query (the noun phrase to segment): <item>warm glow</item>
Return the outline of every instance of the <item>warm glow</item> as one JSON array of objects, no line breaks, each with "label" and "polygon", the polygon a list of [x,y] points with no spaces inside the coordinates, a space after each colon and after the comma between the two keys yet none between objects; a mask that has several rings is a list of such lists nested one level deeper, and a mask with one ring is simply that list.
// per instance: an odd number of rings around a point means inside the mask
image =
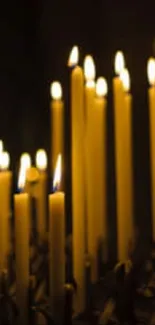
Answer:
[{"label": "warm glow", "polygon": [[121,71],[123,70],[125,66],[125,62],[123,53],[120,51],[119,50],[116,54],[115,59],[115,73],[118,75],[120,75]]},{"label": "warm glow", "polygon": [[97,79],[96,86],[96,93],[98,97],[102,97],[107,95],[108,89],[107,82],[105,78],[101,77]]},{"label": "warm glow", "polygon": [[4,151],[3,150],[3,142],[4,141],[0,140],[0,152]]},{"label": "warm glow", "polygon": [[46,169],[47,167],[47,155],[45,151],[46,150],[40,149],[39,149],[36,154],[36,165],[38,169],[42,171]]},{"label": "warm glow", "polygon": [[58,156],[55,170],[53,182],[53,187],[54,189],[58,189],[60,187],[61,179],[61,174],[62,158],[60,153]]},{"label": "warm glow", "polygon": [[22,164],[20,167],[18,179],[18,189],[22,190],[24,188],[26,180],[26,170],[24,166]]},{"label": "warm glow", "polygon": [[51,86],[50,93],[51,91],[51,97],[55,100],[60,100],[62,97],[62,88],[60,82],[56,81],[52,83]]},{"label": "warm glow", "polygon": [[96,73],[95,68],[94,60],[93,60],[92,56],[88,55],[85,57],[84,64],[84,70],[85,78],[87,82],[91,82],[94,81]]},{"label": "warm glow", "polygon": [[29,154],[28,153],[23,153],[22,156],[21,154],[20,163],[23,168],[24,166],[26,170],[27,169],[30,168],[31,164],[31,158]]},{"label": "warm glow", "polygon": [[3,170],[7,170],[9,168],[10,162],[10,157],[8,152],[2,152],[1,155],[1,169]]},{"label": "warm glow", "polygon": [[155,60],[154,58],[150,58],[148,61],[147,68],[148,80],[150,85],[153,86],[155,85]]},{"label": "warm glow", "polygon": [[128,92],[130,91],[130,77],[129,73],[127,69],[123,69],[120,75],[120,79],[122,80],[123,86],[125,91]]},{"label": "warm glow", "polygon": [[68,62],[68,66],[71,67],[77,65],[79,60],[79,50],[77,46],[74,46],[71,51]]}]

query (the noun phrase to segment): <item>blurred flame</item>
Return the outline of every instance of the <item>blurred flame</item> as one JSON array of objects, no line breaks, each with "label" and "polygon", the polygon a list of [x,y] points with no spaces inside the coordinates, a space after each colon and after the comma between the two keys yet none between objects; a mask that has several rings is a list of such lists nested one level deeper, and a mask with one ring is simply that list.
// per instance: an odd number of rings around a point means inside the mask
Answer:
[{"label": "blurred flame", "polygon": [[92,56],[88,55],[85,57],[84,64],[84,72],[86,81],[94,81],[96,73],[95,68],[94,60],[93,60]]},{"label": "blurred flame", "polygon": [[125,62],[123,52],[119,51],[116,53],[115,60],[115,73],[118,75],[120,75],[121,71],[123,70],[125,66]]},{"label": "blurred flame", "polygon": [[18,180],[18,187],[19,189],[23,189],[25,185],[26,179],[26,174],[27,170],[31,167],[31,158],[29,154],[28,153],[24,153],[21,155],[20,162],[20,166]]},{"label": "blurred flame", "polygon": [[51,96],[54,100],[60,100],[62,97],[62,88],[60,82],[56,81],[52,83],[51,86],[50,90]]},{"label": "blurred flame", "polygon": [[46,150],[40,149],[39,149],[36,154],[36,165],[39,170],[45,170],[47,167],[47,155],[45,151]]},{"label": "blurred flame", "polygon": [[79,58],[79,50],[77,46],[74,46],[71,51],[68,62],[68,66],[71,67],[78,64]]},{"label": "blurred flame", "polygon": [[59,188],[61,180],[61,176],[62,162],[62,157],[60,153],[58,156],[55,170],[53,182],[53,188]]},{"label": "blurred flame", "polygon": [[148,61],[147,68],[147,72],[149,84],[152,86],[155,85],[155,60],[154,58],[150,58]]},{"label": "blurred flame", "polygon": [[21,156],[20,160],[20,164],[24,166],[26,169],[30,168],[31,164],[31,158],[29,154],[27,153],[23,153]]},{"label": "blurred flame", "polygon": [[102,77],[101,77],[97,79],[96,86],[96,93],[98,97],[106,96],[108,91],[108,88],[106,79]]},{"label": "blurred flame", "polygon": [[10,156],[8,152],[2,152],[0,156],[1,164],[1,169],[4,170],[8,169],[10,164]]},{"label": "blurred flame", "polygon": [[129,71],[127,69],[123,69],[121,72],[120,76],[121,82],[122,80],[123,86],[125,91],[128,92],[130,91],[130,78]]}]

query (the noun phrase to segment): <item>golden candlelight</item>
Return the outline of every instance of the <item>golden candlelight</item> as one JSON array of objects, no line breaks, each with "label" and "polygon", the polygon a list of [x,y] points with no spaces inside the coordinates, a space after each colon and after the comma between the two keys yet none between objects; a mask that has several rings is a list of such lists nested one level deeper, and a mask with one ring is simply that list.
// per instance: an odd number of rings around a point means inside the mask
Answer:
[{"label": "golden candlelight", "polygon": [[130,90],[130,77],[129,72],[126,68],[122,70],[120,74],[120,78],[123,84],[123,87],[125,92],[129,92]]},{"label": "golden candlelight", "polygon": [[106,79],[102,77],[101,77],[97,79],[96,86],[96,95],[99,97],[103,97],[107,95],[108,91],[108,87]]},{"label": "golden candlelight", "polygon": [[3,145],[3,141],[1,139],[0,142],[0,152],[2,152],[4,147]]},{"label": "golden candlelight", "polygon": [[26,168],[30,168],[31,164],[31,158],[29,154],[27,153],[23,153],[21,156],[20,160],[20,164],[24,167]]},{"label": "golden candlelight", "polygon": [[95,68],[94,60],[93,60],[92,56],[88,55],[85,57],[84,64],[84,73],[86,81],[86,85],[89,89],[90,86],[90,88],[95,86],[95,82],[94,81],[96,73]]},{"label": "golden candlelight", "polygon": [[154,58],[150,58],[148,61],[147,68],[147,72],[149,84],[152,86],[155,86],[155,60]]},{"label": "golden candlelight", "polygon": [[115,71],[116,75],[120,75],[121,71],[123,70],[125,66],[125,62],[123,52],[119,51],[116,53],[115,60],[115,65],[114,63]]},{"label": "golden candlelight", "polygon": [[1,155],[1,168],[3,171],[8,169],[10,164],[10,156],[8,152],[2,152]]},{"label": "golden candlelight", "polygon": [[54,100],[60,100],[62,97],[62,88],[60,82],[56,81],[54,81],[51,85],[51,90],[50,88],[51,96]]},{"label": "golden candlelight", "polygon": [[46,170],[47,166],[47,155],[45,151],[46,150],[40,149],[39,149],[36,154],[36,167],[41,171],[42,171]]},{"label": "golden candlelight", "polygon": [[72,49],[72,50],[69,57],[68,64],[69,67],[72,67],[78,64],[79,58],[79,50],[77,46],[74,46]]},{"label": "golden candlelight", "polygon": [[60,153],[58,156],[55,170],[53,182],[53,187],[54,189],[58,189],[60,187],[61,177],[61,172],[62,158]]},{"label": "golden candlelight", "polygon": [[31,167],[31,158],[29,154],[28,153],[24,153],[21,155],[20,162],[19,176],[18,181],[18,187],[19,189],[23,189],[25,187],[26,179],[26,174],[27,170]]}]

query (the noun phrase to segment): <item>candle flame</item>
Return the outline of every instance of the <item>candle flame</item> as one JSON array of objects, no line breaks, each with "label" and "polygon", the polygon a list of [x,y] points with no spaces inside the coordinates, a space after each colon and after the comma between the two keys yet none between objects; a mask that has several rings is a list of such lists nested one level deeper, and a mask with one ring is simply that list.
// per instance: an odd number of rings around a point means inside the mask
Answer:
[{"label": "candle flame", "polygon": [[45,151],[46,150],[40,149],[39,149],[36,154],[36,165],[38,169],[43,171],[44,170],[47,168],[47,155]]},{"label": "candle flame", "polygon": [[1,139],[0,142],[0,152],[2,152],[4,147],[3,145],[3,141]]},{"label": "candle flame", "polygon": [[68,62],[68,66],[71,67],[72,67],[78,64],[79,58],[79,50],[77,46],[74,46],[71,51]]},{"label": "candle flame", "polygon": [[155,85],[155,60],[154,58],[150,58],[148,61],[147,68],[148,80],[150,85],[153,86]]},{"label": "candle flame", "polygon": [[118,75],[120,75],[121,71],[123,70],[125,66],[125,62],[123,52],[119,51],[116,53],[115,60],[115,73]]},{"label": "candle flame", "polygon": [[101,77],[97,79],[96,86],[96,93],[98,97],[106,96],[108,91],[108,88],[106,79],[102,77]]},{"label": "candle flame", "polygon": [[1,155],[1,169],[3,170],[7,170],[9,168],[10,162],[10,157],[8,152],[2,152]]},{"label": "candle flame", "polygon": [[130,78],[129,71],[127,69],[123,69],[121,72],[120,76],[121,82],[122,80],[123,86],[125,91],[128,92],[130,91]]},{"label": "candle flame", "polygon": [[18,180],[18,188],[22,190],[24,188],[26,180],[26,174],[27,170],[31,167],[31,158],[29,154],[28,153],[24,153],[21,155],[20,162],[20,166]]},{"label": "candle flame", "polygon": [[60,153],[58,156],[55,170],[53,182],[53,187],[54,189],[58,189],[60,187],[61,177],[62,161],[62,157]]},{"label": "candle flame", "polygon": [[19,170],[18,183],[18,189],[22,189],[21,190],[24,188],[26,180],[26,169],[24,165],[21,165]]},{"label": "candle flame", "polygon": [[55,100],[60,100],[62,97],[62,88],[60,82],[56,81],[52,83],[51,86],[50,90],[51,94],[51,97]]},{"label": "candle flame", "polygon": [[87,82],[91,82],[93,81],[94,83],[95,76],[96,74],[94,61],[92,57],[93,56],[88,55],[85,57],[84,64],[84,70],[85,78]]},{"label": "candle flame", "polygon": [[27,153],[23,153],[21,156],[20,161],[20,165],[24,166],[26,170],[27,169],[30,168],[31,164],[31,158],[29,154]]}]

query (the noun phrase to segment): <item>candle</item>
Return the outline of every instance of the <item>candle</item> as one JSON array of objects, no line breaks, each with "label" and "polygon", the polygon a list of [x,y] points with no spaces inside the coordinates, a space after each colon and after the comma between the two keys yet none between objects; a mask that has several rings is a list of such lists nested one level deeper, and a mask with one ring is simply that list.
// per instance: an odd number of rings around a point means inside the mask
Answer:
[{"label": "candle", "polygon": [[50,274],[50,303],[53,317],[54,321],[58,324],[62,324],[64,313],[64,296],[65,274],[65,213],[64,215],[65,207],[65,202],[64,192],[59,191],[58,189],[60,185],[61,175],[61,154],[58,157],[54,180],[53,185],[55,192],[54,194],[49,195],[49,214],[50,218],[49,235],[49,252]]},{"label": "candle", "polygon": [[87,225],[88,247],[88,251],[90,255],[91,261],[91,278],[92,282],[97,281],[97,275],[98,277],[97,270],[97,240],[96,236],[97,230],[97,224],[96,206],[97,202],[94,198],[95,193],[96,175],[96,163],[95,154],[96,130],[94,130],[95,104],[95,81],[94,83],[95,75],[95,66],[93,60],[91,56],[86,56],[84,63],[84,71],[86,80],[85,93],[85,106],[86,124],[85,147],[85,163],[86,185],[86,199],[87,207],[86,205],[87,221]]},{"label": "candle", "polygon": [[83,72],[82,68],[78,66],[78,57],[79,53],[77,47],[74,47],[71,53],[69,60],[69,66],[73,67],[71,74],[71,116],[72,120],[71,123],[72,135],[71,133],[72,141],[72,146],[71,150],[72,158],[72,212],[73,246],[73,273],[77,283],[78,287],[78,291],[74,298],[74,309],[76,313],[83,311],[85,307],[85,241],[85,208],[84,167],[84,118],[85,120],[84,111],[84,79]]},{"label": "candle", "polygon": [[0,161],[1,166],[0,179],[0,199],[1,203],[0,210],[0,227],[1,231],[0,240],[0,273],[2,273],[7,267],[8,256],[10,247],[10,239],[11,241],[10,234],[10,224],[9,220],[10,216],[10,210],[11,188],[12,174],[8,169],[10,161],[10,158],[8,153],[6,152],[2,152],[0,157],[1,163]]},{"label": "candle", "polygon": [[152,204],[152,224],[153,230],[152,237],[153,235],[153,240],[155,240],[155,60],[154,58],[150,58],[148,62],[148,78],[150,86],[149,91],[148,89],[149,106],[149,110],[150,136],[150,140],[151,168],[151,190],[152,194],[151,198]]},{"label": "candle", "polygon": [[37,229],[39,236],[40,239],[45,239],[46,230],[47,212],[46,205],[47,185],[47,176],[46,172],[47,164],[47,156],[45,151],[41,149],[37,151],[36,156],[36,165],[39,171],[39,179],[37,187],[37,200],[36,204],[37,212]]},{"label": "candle", "polygon": [[[51,162],[52,171],[54,170],[56,163],[57,158],[59,153],[61,152],[63,156],[64,150],[64,104],[62,100],[62,88],[60,83],[56,81],[51,84],[51,95],[52,99],[51,104],[51,130],[52,128],[51,143],[52,144],[51,153],[52,157]],[[63,169],[62,170],[62,177],[63,175]],[[61,185],[62,187],[62,182]],[[63,168],[63,164],[62,167]]]},{"label": "candle", "polygon": [[130,250],[131,242],[135,239],[133,238],[134,234],[134,230],[133,209],[133,160],[132,153],[133,155],[132,148],[132,97],[130,93],[129,94],[130,88],[130,78],[129,73],[127,69],[123,69],[121,73],[120,77],[122,81],[124,90],[124,106],[123,110],[124,118],[124,139],[125,143],[124,148],[125,172],[125,206],[126,210],[125,214],[126,244],[129,248]]},{"label": "candle", "polygon": [[[118,260],[122,261],[126,260],[127,255],[126,236],[126,220],[125,193],[126,189],[125,184],[125,171],[126,173],[124,154],[124,94],[123,85],[121,80],[119,76],[118,76],[113,79],[114,103],[114,112],[115,134],[115,154],[116,176],[116,198],[117,220],[117,254]],[[124,67],[124,58],[122,52],[117,52],[115,59],[115,70],[116,74],[120,74]]]},{"label": "candle", "polygon": [[94,152],[93,156],[95,157],[95,173],[94,182],[93,188],[95,189],[94,194],[94,200],[96,215],[97,237],[97,249],[101,243],[103,248],[102,251],[103,261],[106,262],[107,260],[107,241],[108,237],[107,230],[107,199],[106,192],[107,194],[106,185],[106,158],[107,160],[106,153],[106,108],[107,102],[105,97],[107,94],[108,89],[107,88],[107,81],[103,78],[98,78],[96,85],[96,95],[95,102],[93,124],[94,122],[93,128],[95,134],[93,143],[94,147]]},{"label": "candle", "polygon": [[[29,197],[28,193],[14,194],[14,202],[15,224],[15,236],[16,242],[15,246],[16,262],[16,297],[17,305],[20,311],[19,315],[18,324],[28,325],[29,321],[28,316],[29,312],[28,308],[29,308],[28,302],[29,294],[29,234],[30,212],[30,204]],[[25,179],[26,175],[24,174],[22,169],[20,175],[18,185],[21,190],[25,183]]]}]

